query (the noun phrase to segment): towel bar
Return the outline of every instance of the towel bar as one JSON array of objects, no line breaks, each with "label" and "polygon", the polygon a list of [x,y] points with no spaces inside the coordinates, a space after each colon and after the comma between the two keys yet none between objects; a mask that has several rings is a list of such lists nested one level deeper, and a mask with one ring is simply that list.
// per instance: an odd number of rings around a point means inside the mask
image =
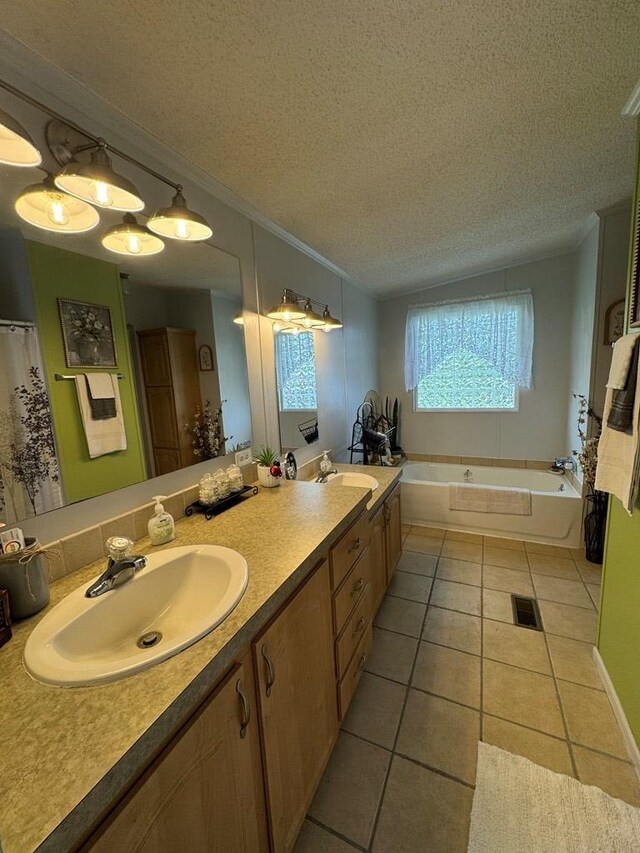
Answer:
[{"label": "towel bar", "polygon": [[[83,375],[81,374],[70,375],[55,373],[54,377],[56,381],[67,380],[74,380],[76,375]],[[120,373],[116,374],[118,380],[124,379],[124,375]]]}]

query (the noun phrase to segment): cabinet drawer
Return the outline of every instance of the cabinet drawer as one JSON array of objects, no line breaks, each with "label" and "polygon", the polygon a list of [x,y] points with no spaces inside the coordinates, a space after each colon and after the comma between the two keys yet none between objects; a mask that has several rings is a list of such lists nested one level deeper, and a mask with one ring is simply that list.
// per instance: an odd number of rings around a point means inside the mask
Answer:
[{"label": "cabinet drawer", "polygon": [[348,620],[340,636],[336,642],[336,663],[338,679],[342,678],[349,663],[362,636],[365,632],[371,620],[372,614],[372,587],[368,582],[359,601]]},{"label": "cabinet drawer", "polygon": [[349,665],[344,676],[338,685],[339,713],[341,721],[345,716],[358,684],[363,670],[370,652],[373,638],[371,624],[367,628]]},{"label": "cabinet drawer", "polygon": [[353,565],[369,543],[369,522],[364,512],[354,524],[333,547],[330,552],[331,573],[333,589],[337,590]]},{"label": "cabinet drawer", "polygon": [[359,601],[367,585],[370,581],[371,572],[370,549],[367,547],[346,578],[338,591],[334,596],[333,602],[335,635],[339,636],[341,632],[355,606]]}]

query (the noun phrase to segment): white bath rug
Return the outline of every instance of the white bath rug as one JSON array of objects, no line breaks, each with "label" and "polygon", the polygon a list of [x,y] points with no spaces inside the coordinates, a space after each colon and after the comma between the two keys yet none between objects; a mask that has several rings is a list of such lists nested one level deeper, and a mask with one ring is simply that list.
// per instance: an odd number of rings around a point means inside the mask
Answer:
[{"label": "white bath rug", "polygon": [[574,779],[539,766],[524,758],[479,741],[476,788],[473,801],[468,853],[601,853],[638,853],[640,849],[640,809],[612,797],[595,787],[585,785]]}]

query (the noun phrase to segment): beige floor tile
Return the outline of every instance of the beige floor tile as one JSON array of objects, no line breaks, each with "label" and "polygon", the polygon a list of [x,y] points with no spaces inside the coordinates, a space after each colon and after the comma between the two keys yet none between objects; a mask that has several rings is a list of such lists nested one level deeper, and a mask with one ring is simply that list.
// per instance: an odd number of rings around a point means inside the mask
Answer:
[{"label": "beige floor tile", "polygon": [[357,689],[342,725],[342,729],[388,749],[392,750],[402,713],[406,690],[404,686],[390,681],[367,672],[363,672]]},{"label": "beige floor tile", "polygon": [[305,820],[294,849],[294,853],[351,853],[359,848],[356,848],[309,820]]},{"label": "beige floor tile", "polygon": [[520,540],[503,538],[492,536],[488,536],[484,535],[484,543],[485,547],[493,547],[501,549],[514,550],[522,552],[525,552],[524,542]]},{"label": "beige floor tile", "polygon": [[481,661],[479,657],[453,649],[424,642],[420,642],[419,648],[411,685],[417,688],[475,708],[480,708],[480,683]]},{"label": "beige floor tile", "polygon": [[529,564],[532,572],[542,575],[547,575],[577,581],[581,580],[573,561],[574,560],[542,554],[528,553]]},{"label": "beige floor tile", "polygon": [[483,535],[475,533],[451,530],[446,531],[445,539],[449,541],[455,541],[479,544],[483,544]]},{"label": "beige floor tile", "polygon": [[445,539],[442,548],[441,555],[443,556],[465,561],[480,563],[482,562],[482,552],[483,548],[482,544],[465,542],[453,541]]},{"label": "beige floor tile", "polygon": [[526,555],[523,551],[498,548],[485,545],[483,559],[483,563],[485,564],[527,572],[529,568]]},{"label": "beige floor tile", "polygon": [[481,589],[474,586],[436,579],[434,585],[430,604],[448,609],[468,613],[479,616],[481,609]]},{"label": "beige floor tile", "polygon": [[543,633],[503,622],[484,619],[483,624],[483,657],[488,658],[549,675],[552,673]]},{"label": "beige floor tile", "polygon": [[479,617],[464,613],[430,606],[428,610],[422,638],[426,641],[478,655],[481,653],[481,621]]},{"label": "beige floor tile", "polygon": [[441,528],[431,526],[415,525],[411,525],[411,533],[417,535],[421,535],[434,538],[444,539],[446,534],[445,530]]},{"label": "beige floor tile", "polygon": [[408,550],[404,550],[397,565],[398,570],[420,575],[431,576],[435,576],[438,559],[438,555],[425,554]]},{"label": "beige floor tile", "polygon": [[600,585],[602,578],[602,567],[586,562],[584,563],[576,563],[577,569],[583,581],[591,584]]},{"label": "beige floor tile", "polygon": [[391,768],[372,849],[376,853],[415,853],[421,851],[432,853],[466,853],[473,793],[472,789],[399,757],[394,757]]},{"label": "beige floor tile", "polygon": [[537,673],[524,670],[490,660],[485,660],[483,671],[483,710],[488,713],[560,738],[564,737],[564,728],[553,678]]},{"label": "beige floor tile", "polygon": [[369,672],[404,684],[408,684],[411,674],[418,644],[418,640],[374,627],[372,648],[365,665],[365,670]]},{"label": "beige floor tile", "polygon": [[597,624],[597,614],[593,611],[589,611],[585,609],[548,601],[540,601],[539,605],[545,632],[574,639],[593,644],[596,640]]},{"label": "beige floor tile", "polygon": [[564,681],[558,680],[558,687],[565,715],[570,741],[624,759],[628,758],[620,730],[608,699],[604,692]]},{"label": "beige floor tile", "polygon": [[477,756],[477,744],[480,734],[480,712],[438,697],[429,695],[410,689],[399,733],[395,751],[430,767],[444,772],[470,784],[475,784]]},{"label": "beige floor tile", "polygon": [[544,543],[530,542],[525,542],[525,547],[528,553],[548,555],[563,558],[572,559],[571,549],[562,546],[558,546]]},{"label": "beige floor tile", "polygon": [[566,741],[532,730],[508,721],[485,714],[483,718],[483,731],[482,740],[505,750],[525,757],[537,764],[556,772],[571,776],[574,775],[568,746]]},{"label": "beige floor tile", "polygon": [[620,799],[637,807],[640,806],[640,784],[632,765],[628,763],[593,751],[579,746],[574,746],[573,750],[579,777],[584,784],[597,786],[613,797]]},{"label": "beige floor tile", "polygon": [[590,584],[586,584],[587,589],[596,610],[599,611],[600,607],[601,591],[601,587],[598,585]]},{"label": "beige floor tile", "polygon": [[413,551],[425,554],[430,554],[439,555],[442,547],[443,539],[428,536],[418,535],[410,532],[403,541],[403,551]]},{"label": "beige floor tile", "polygon": [[498,567],[485,564],[483,568],[483,587],[519,595],[533,597],[534,591],[530,576],[528,572],[519,571],[511,569]]},{"label": "beige floor tile", "polygon": [[593,604],[584,584],[580,582],[533,573],[532,576],[537,598],[541,600],[547,600],[592,610]]},{"label": "beige floor tile", "polygon": [[431,588],[432,578],[429,577],[397,570],[394,574],[387,592],[390,595],[427,604]]},{"label": "beige floor tile", "polygon": [[513,613],[512,602],[510,594],[505,592],[488,589],[484,589],[482,596],[482,614],[484,618],[513,624]]},{"label": "beige floor tile", "polygon": [[602,690],[603,686],[593,659],[593,645],[568,638],[547,634],[547,640],[553,668],[556,677],[563,680],[578,683],[596,689]]},{"label": "beige floor tile", "polygon": [[357,844],[368,847],[391,756],[389,752],[344,732],[341,732],[309,810],[309,815]]},{"label": "beige floor tile", "polygon": [[417,638],[421,635],[426,609],[426,605],[387,595],[383,600],[374,621],[375,626],[391,631]]},{"label": "beige floor tile", "polygon": [[472,563],[447,557],[440,557],[438,562],[437,575],[439,579],[452,581],[480,586],[482,581],[482,568],[480,563]]}]

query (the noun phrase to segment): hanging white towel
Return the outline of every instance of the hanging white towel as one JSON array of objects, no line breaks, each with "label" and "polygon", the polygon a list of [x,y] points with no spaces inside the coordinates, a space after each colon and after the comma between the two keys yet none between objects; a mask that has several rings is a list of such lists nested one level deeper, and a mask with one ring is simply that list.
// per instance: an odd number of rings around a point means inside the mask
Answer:
[{"label": "hanging white towel", "polygon": [[489,486],[480,484],[449,482],[449,506],[450,510],[520,515],[531,515],[531,493],[529,489],[523,489],[500,486]]},{"label": "hanging white towel", "polygon": [[606,387],[619,390],[625,388],[629,369],[634,347],[637,340],[637,333],[635,334],[628,334],[617,340],[613,346],[613,353],[609,375]]},{"label": "hanging white towel", "polygon": [[[602,432],[598,446],[598,460],[595,484],[597,490],[604,491],[614,495],[620,499],[629,515],[632,513],[638,492],[640,459],[639,445],[640,425],[640,369],[635,378],[629,376],[629,381],[635,381],[636,389],[633,411],[631,433],[617,431],[608,427],[607,423],[612,403],[614,391],[608,386],[605,401]],[[625,337],[636,337],[632,335]]]},{"label": "hanging white towel", "polygon": [[118,385],[117,374],[102,374],[102,376],[108,377],[111,383],[111,392],[116,405],[116,417],[103,420],[92,420],[92,413],[87,391],[87,379],[85,374],[78,374],[74,376],[79,405],[90,458],[94,458],[117,451],[126,450],[127,444]]}]

